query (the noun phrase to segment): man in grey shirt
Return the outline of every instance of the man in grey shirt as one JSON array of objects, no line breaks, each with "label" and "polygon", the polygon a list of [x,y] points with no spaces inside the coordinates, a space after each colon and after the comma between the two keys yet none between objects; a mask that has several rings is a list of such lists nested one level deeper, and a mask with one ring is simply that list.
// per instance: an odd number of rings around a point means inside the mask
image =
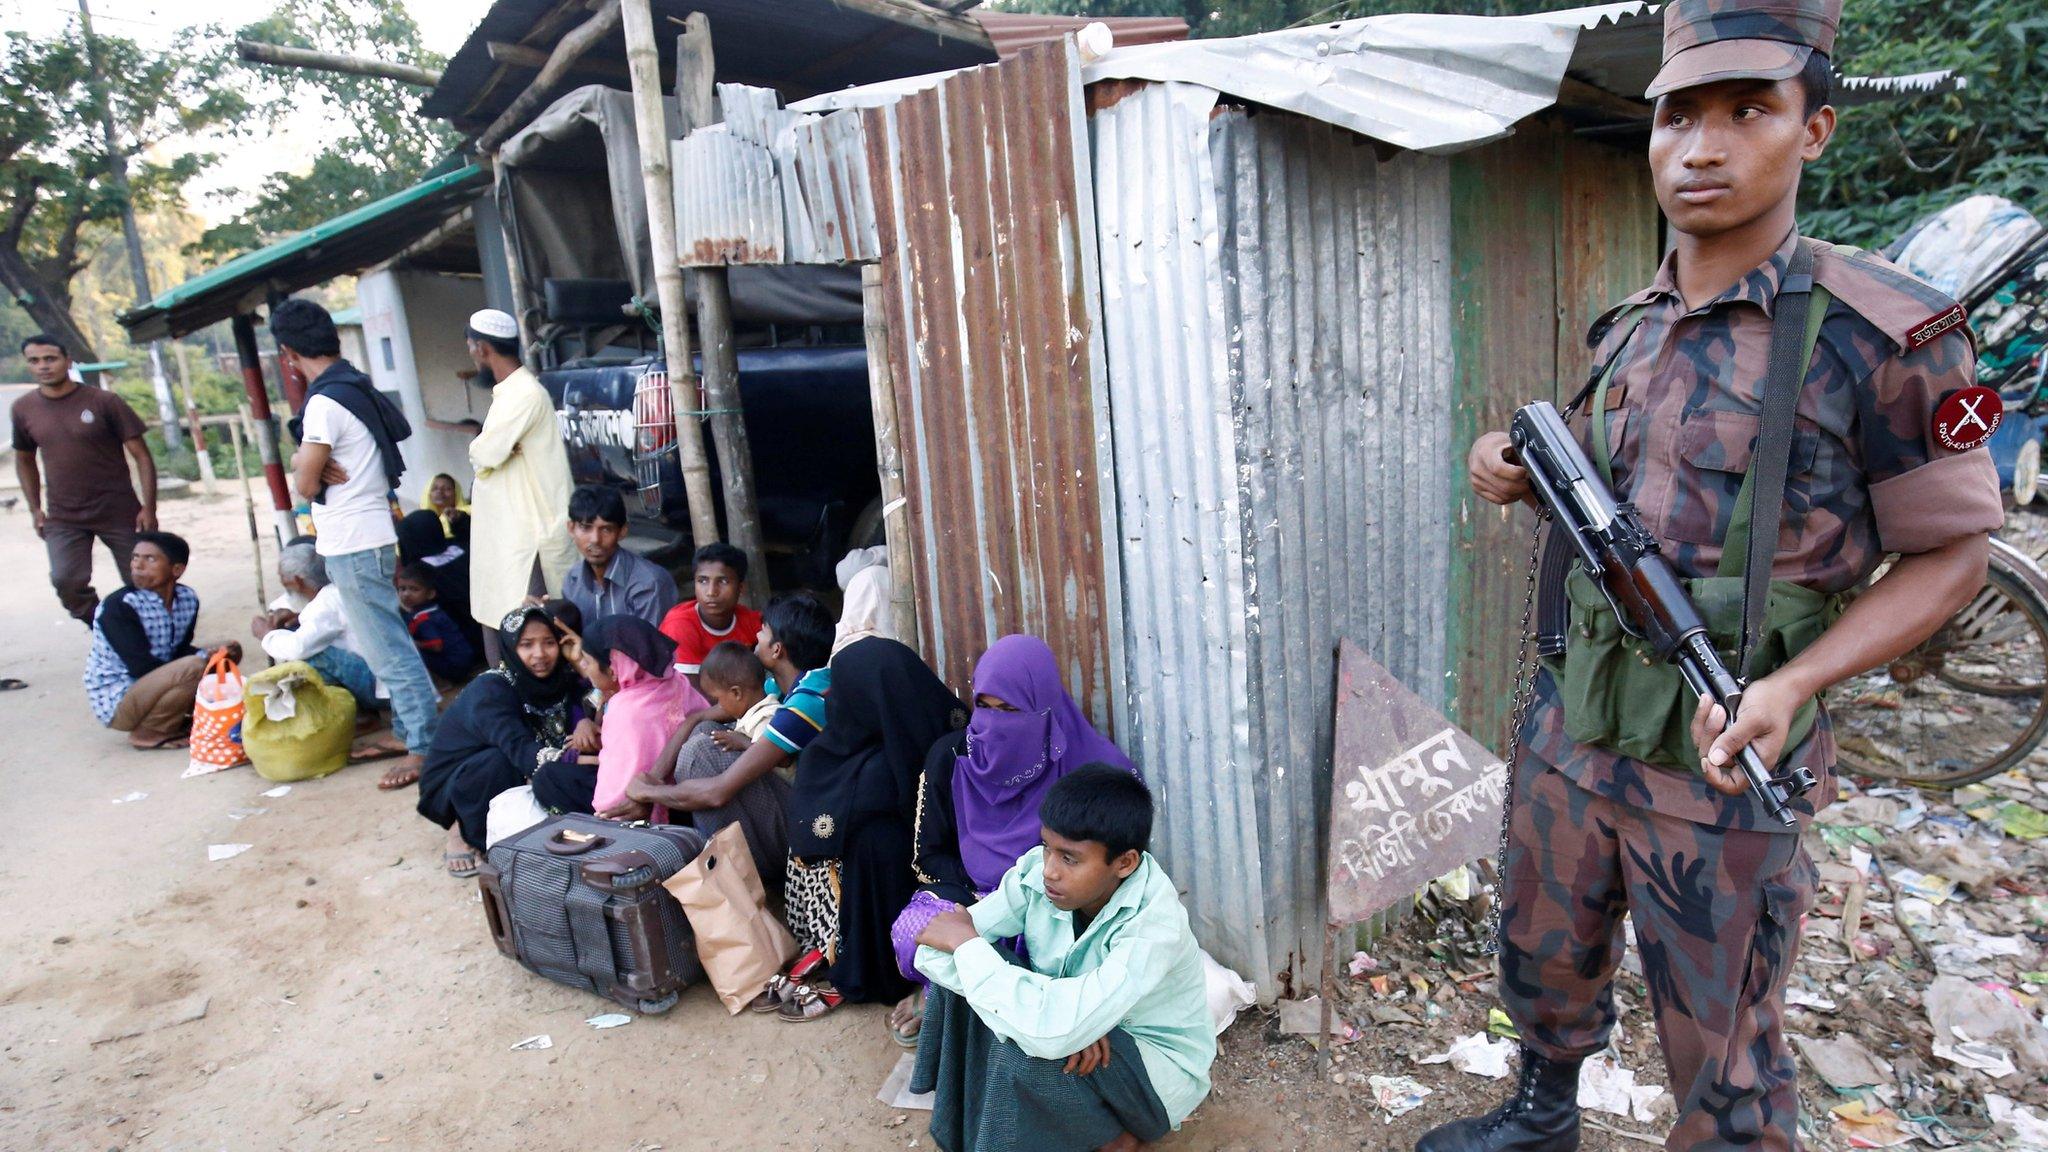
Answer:
[{"label": "man in grey shirt", "polygon": [[580,608],[587,626],[608,615],[623,614],[636,616],[657,627],[678,600],[678,589],[670,572],[620,545],[629,530],[623,496],[610,486],[587,485],[576,488],[568,504],[569,531],[582,560],[572,566],[564,581],[563,596]]}]

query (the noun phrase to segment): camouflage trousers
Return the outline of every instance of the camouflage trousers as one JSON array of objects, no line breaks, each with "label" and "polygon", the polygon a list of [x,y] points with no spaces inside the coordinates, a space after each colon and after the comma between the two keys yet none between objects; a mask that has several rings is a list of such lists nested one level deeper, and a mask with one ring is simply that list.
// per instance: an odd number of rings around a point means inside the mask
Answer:
[{"label": "camouflage trousers", "polygon": [[1673,1150],[1743,1149],[1791,1152],[1797,1140],[1796,1064],[1783,1035],[1783,1000],[1802,917],[1811,905],[1817,873],[1795,835],[1712,828],[1610,800],[1580,787],[1556,769],[1526,754],[1517,774],[1505,878],[1500,990],[1505,1008],[1528,1047],[1552,1059],[1577,1060],[1602,1050],[1616,1021],[1611,981],[1624,955],[1623,914],[1631,915],[1654,1020],[1679,1114],[1665,1146]]}]

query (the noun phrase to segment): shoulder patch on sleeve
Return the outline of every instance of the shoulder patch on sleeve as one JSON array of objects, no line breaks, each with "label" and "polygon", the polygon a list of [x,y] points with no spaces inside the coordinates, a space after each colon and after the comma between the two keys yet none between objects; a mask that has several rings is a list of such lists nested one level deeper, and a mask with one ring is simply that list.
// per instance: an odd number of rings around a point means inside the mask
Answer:
[{"label": "shoulder patch on sleeve", "polygon": [[1952,331],[1959,331],[1974,344],[1966,314],[1958,303],[1944,293],[1879,256],[1864,251],[1816,242],[1816,279],[1841,302],[1877,328],[1903,353],[1922,348]]}]

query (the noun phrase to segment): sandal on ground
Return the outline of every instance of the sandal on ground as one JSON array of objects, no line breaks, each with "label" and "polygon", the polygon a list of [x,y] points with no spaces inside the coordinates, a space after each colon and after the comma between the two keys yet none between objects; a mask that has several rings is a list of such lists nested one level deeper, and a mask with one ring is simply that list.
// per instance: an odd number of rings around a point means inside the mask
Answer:
[{"label": "sandal on ground", "polygon": [[415,784],[420,778],[419,767],[399,768],[395,766],[380,777],[377,787],[381,790],[389,791],[404,788]]},{"label": "sandal on ground", "polygon": [[394,746],[378,743],[373,743],[352,747],[349,754],[349,764],[359,764],[401,757],[407,754],[408,750],[402,746]]},{"label": "sandal on ground", "polygon": [[479,866],[477,853],[473,851],[443,853],[444,865],[449,875],[458,879],[472,878],[477,874]]},{"label": "sandal on ground", "polygon": [[795,986],[785,975],[777,974],[768,981],[761,992],[749,1004],[749,1011],[762,1014],[777,1012],[783,1004],[793,998]]},{"label": "sandal on ground", "polygon": [[787,974],[790,981],[794,983],[801,983],[826,963],[826,958],[820,950],[814,948],[806,951],[790,968]]},{"label": "sandal on ground", "polygon": [[25,689],[29,686],[27,682],[16,678],[0,678],[0,691],[12,691]]},{"label": "sandal on ground", "polygon": [[144,751],[173,750],[181,750],[189,748],[190,744],[189,737],[180,735],[168,737],[160,741],[145,743],[137,743],[131,740],[131,748]]},{"label": "sandal on ground", "polygon": [[923,1017],[923,994],[921,990],[905,998],[907,1000],[917,1000],[917,1006],[906,1025],[900,1027],[891,1020],[884,1022],[892,1040],[900,1047],[914,1051],[918,1047]]},{"label": "sandal on ground", "polygon": [[821,1018],[839,1006],[844,1000],[843,995],[825,985],[801,984],[796,986],[794,998],[777,1010],[777,1018],[785,1022],[810,1022]]}]

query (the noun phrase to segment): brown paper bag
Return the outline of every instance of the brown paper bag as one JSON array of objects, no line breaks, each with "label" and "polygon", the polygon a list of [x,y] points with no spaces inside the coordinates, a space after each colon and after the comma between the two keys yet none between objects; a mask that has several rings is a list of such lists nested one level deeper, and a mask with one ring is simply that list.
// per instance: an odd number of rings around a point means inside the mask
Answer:
[{"label": "brown paper bag", "polygon": [[695,935],[699,958],[715,991],[733,1015],[742,1011],[768,981],[796,958],[798,946],[792,934],[767,910],[766,895],[741,826],[733,822],[711,838],[696,858],[663,883],[682,905]]}]

